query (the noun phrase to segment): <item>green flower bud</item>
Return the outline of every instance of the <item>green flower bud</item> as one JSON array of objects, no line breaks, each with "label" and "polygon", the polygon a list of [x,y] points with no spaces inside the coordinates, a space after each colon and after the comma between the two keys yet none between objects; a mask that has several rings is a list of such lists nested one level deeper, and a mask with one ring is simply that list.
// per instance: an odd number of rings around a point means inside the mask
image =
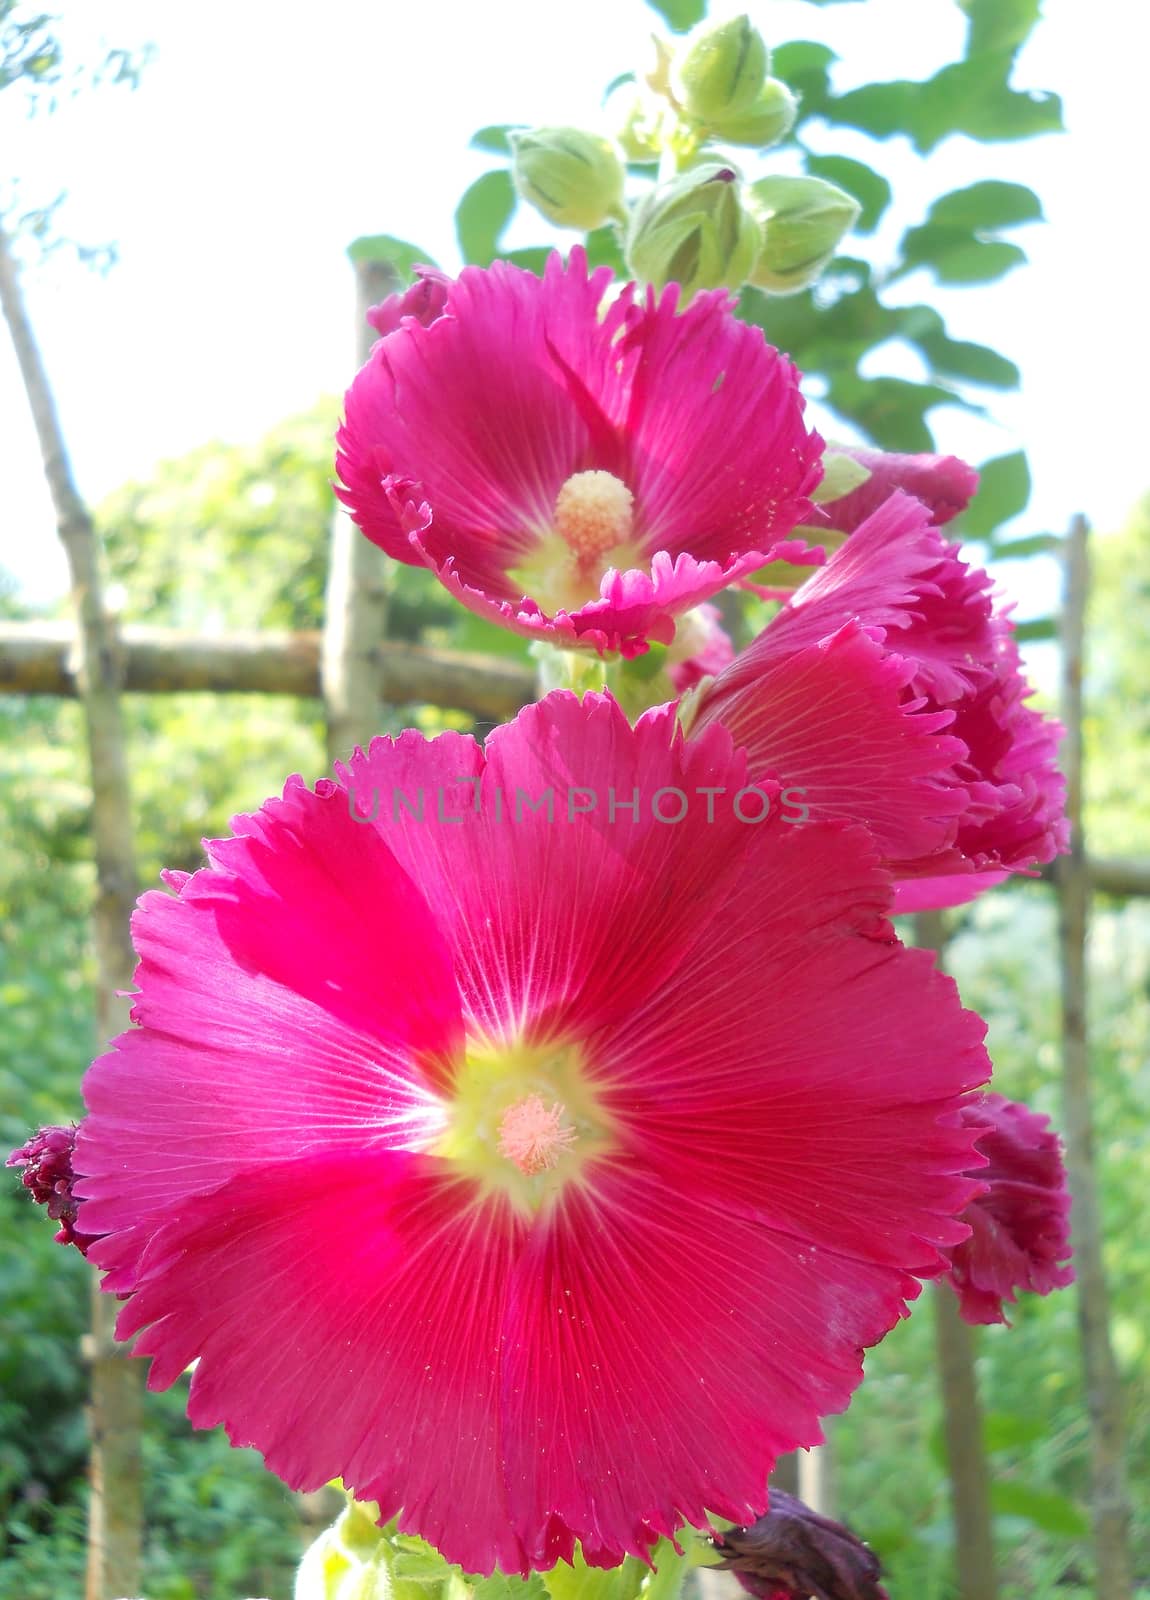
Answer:
[{"label": "green flower bud", "polygon": [[762,225],[762,242],[749,281],[772,294],[784,295],[800,291],[816,280],[857,218],[861,207],[850,195],[826,181],[810,177],[769,176],[751,184],[747,196],[748,205]]},{"label": "green flower bud", "polygon": [[736,116],[750,111],[763,87],[769,67],[768,50],[762,37],[745,14],[726,21],[700,24],[685,40],[675,64],[674,87],[678,97],[689,113],[700,121],[710,124],[720,118]]},{"label": "green flower bud", "polygon": [[756,100],[749,110],[736,116],[713,119],[710,125],[711,131],[724,142],[762,149],[778,143],[792,129],[797,113],[797,100],[785,83],[769,77]]},{"label": "green flower bud", "polygon": [[712,162],[691,168],[644,198],[633,212],[626,243],[626,259],[633,276],[660,289],[673,281],[681,286],[680,306],[685,306],[700,289],[741,286],[750,274],[761,239],[759,227],[741,203],[739,177],[731,167]]},{"label": "green flower bud", "polygon": [[551,221],[561,226],[590,231],[623,214],[624,169],[610,141],[572,127],[540,128],[512,134],[514,179],[520,194]]}]

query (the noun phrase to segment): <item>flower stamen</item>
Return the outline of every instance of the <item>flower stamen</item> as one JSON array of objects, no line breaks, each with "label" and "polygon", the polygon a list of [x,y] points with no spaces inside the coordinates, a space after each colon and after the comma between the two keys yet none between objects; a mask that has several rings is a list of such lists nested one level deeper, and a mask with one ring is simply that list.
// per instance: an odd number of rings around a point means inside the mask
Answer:
[{"label": "flower stamen", "polygon": [[500,1155],[509,1160],[526,1176],[533,1176],[556,1167],[562,1154],[573,1146],[577,1137],[576,1129],[563,1122],[565,1107],[557,1102],[548,1107],[539,1094],[531,1094],[509,1107],[504,1113],[499,1126],[498,1149]]},{"label": "flower stamen", "polygon": [[555,507],[555,525],[559,534],[581,563],[592,564],[608,551],[626,543],[631,537],[633,526],[633,494],[619,478],[604,470],[588,470],[573,474],[560,488]]}]

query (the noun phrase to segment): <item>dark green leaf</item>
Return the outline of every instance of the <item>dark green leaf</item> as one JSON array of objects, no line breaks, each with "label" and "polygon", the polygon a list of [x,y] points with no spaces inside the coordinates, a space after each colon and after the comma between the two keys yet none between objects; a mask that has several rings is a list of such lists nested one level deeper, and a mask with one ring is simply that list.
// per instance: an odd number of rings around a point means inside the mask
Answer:
[{"label": "dark green leaf", "polygon": [[414,266],[418,264],[435,265],[434,259],[429,252],[415,245],[388,235],[358,237],[348,248],[348,256],[352,262],[386,262],[393,266],[402,279],[410,278]]},{"label": "dark green leaf", "polygon": [[515,210],[516,196],[510,173],[504,170],[494,170],[475,180],[462,197],[455,214],[456,231],[463,257],[467,263],[488,266],[498,253],[500,240]]},{"label": "dark green leaf", "polygon": [[991,1504],[996,1513],[1020,1517],[1046,1532],[1071,1537],[1082,1537],[1089,1533],[1089,1519],[1079,1506],[1065,1497],[1052,1491],[1035,1489],[1027,1485],[1010,1480],[1000,1480],[991,1484]]},{"label": "dark green leaf", "polygon": [[829,68],[838,59],[834,51],[823,44],[810,41],[792,41],[778,46],[772,53],[771,73],[786,83],[800,98],[798,118],[799,123],[814,115],[822,114],[830,95]]},{"label": "dark green leaf", "polygon": [[892,197],[891,186],[887,180],[863,163],[843,156],[808,154],[805,165],[809,173],[839,186],[859,201],[862,209],[854,230],[866,234],[874,231]]},{"label": "dark green leaf", "polygon": [[1019,451],[986,461],[979,468],[980,481],[976,495],[962,517],[962,529],[967,538],[988,539],[997,528],[1024,510],[1029,500],[1031,487],[1029,468],[1025,453]]},{"label": "dark green leaf", "polygon": [[509,156],[512,154],[509,134],[526,125],[489,125],[477,131],[469,141],[471,147],[486,152]]},{"label": "dark green leaf", "polygon": [[986,180],[944,195],[932,204],[928,216],[930,221],[941,225],[964,229],[971,233],[999,231],[1004,228],[1043,220],[1041,203],[1033,191],[1022,185],[994,180]]},{"label": "dark green leaf", "polygon": [[1042,0],[958,0],[959,7],[968,16],[969,24],[966,54],[970,56],[986,52],[1007,51],[1015,53],[1031,32],[1039,19]]},{"label": "dark green leaf", "polygon": [[653,9],[662,17],[670,29],[675,32],[686,32],[706,16],[707,0],[647,0]]}]

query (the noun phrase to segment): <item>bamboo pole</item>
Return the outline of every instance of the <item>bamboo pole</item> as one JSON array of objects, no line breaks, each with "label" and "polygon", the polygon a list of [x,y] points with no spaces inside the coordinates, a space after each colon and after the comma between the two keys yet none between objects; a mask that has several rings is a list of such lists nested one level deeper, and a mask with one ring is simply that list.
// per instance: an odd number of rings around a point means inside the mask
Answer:
[{"label": "bamboo pole", "polygon": [[[349,515],[339,508],[332,520],[321,665],[329,760],[345,759],[356,745],[366,745],[382,728],[383,702],[380,690],[380,652],[387,621],[387,569],[385,555],[357,530]],[[359,366],[367,360],[376,336],[366,319],[369,307],[399,287],[399,275],[389,261],[353,260],[356,291],[356,355]]]},{"label": "bamboo pole", "polygon": [[[933,1293],[936,1352],[955,1543],[955,1560],[962,1600],[996,1600],[998,1591],[990,1492],[990,1474],[985,1449],[982,1408],[977,1379],[975,1332],[961,1317],[958,1299],[947,1284],[934,1284]],[[941,967],[946,938],[944,913],[933,911],[918,913],[914,920],[915,943],[936,952],[936,963]]]},{"label": "bamboo pole", "polygon": [[[159,627],[126,624],[118,634],[122,692],[157,693],[203,692],[280,694],[313,699],[321,698],[321,643],[319,633],[252,630],[205,636]],[[532,669],[513,660],[394,641],[381,641],[376,644],[376,696],[392,704],[430,704],[494,721],[508,719],[533,698],[535,681]],[[76,696],[74,629],[69,622],[0,622],[0,693]]]},{"label": "bamboo pole", "polygon": [[[51,387],[23,299],[18,266],[7,235],[0,223],[0,295],[34,422],[69,572],[75,621],[77,691],[82,699],[91,778],[97,883],[93,933],[97,963],[97,1028],[102,1041],[127,1025],[127,1005],[116,993],[130,989],[135,965],[129,926],[137,885],[126,748],[119,693],[120,663],[114,628],[103,604],[99,548],[91,517],[76,486]],[[93,1274],[89,1427],[91,1440],[87,1600],[110,1600],[139,1593],[141,1534],[140,1434],[144,1369],[113,1341],[116,1301],[101,1294]]]},{"label": "bamboo pole", "polygon": [[1068,1175],[1073,1200],[1072,1227],[1080,1340],[1091,1435],[1092,1514],[1097,1570],[1097,1593],[1109,1600],[1128,1600],[1133,1591],[1129,1541],[1129,1506],[1125,1481],[1122,1394],[1109,1336],[1109,1309],[1095,1159],[1087,1011],[1088,994],[1087,943],[1090,884],[1086,866],[1083,820],[1083,649],[1089,586],[1088,525],[1081,515],[1074,520],[1065,544],[1062,625],[1061,715],[1067,732],[1061,756],[1067,782],[1067,812],[1071,827],[1071,850],[1058,861],[1054,877],[1058,892],[1062,1009],[1063,1112]]}]

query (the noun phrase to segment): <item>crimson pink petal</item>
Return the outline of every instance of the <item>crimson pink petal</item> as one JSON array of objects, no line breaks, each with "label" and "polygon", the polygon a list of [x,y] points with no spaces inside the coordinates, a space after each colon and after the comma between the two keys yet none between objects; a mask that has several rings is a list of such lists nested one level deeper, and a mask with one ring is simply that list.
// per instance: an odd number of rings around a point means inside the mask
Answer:
[{"label": "crimson pink petal", "polygon": [[797,372],[789,359],[767,344],[761,330],[730,315],[733,302],[724,289],[700,294],[683,313],[676,310],[677,290],[670,286],[658,299],[650,289],[644,314],[632,318],[620,342],[623,351],[637,358],[632,371],[626,426],[627,451],[624,477],[634,490],[640,512],[639,533],[649,554],[690,552],[695,558],[727,563],[734,554],[752,549],[762,552],[761,566],[779,537],[812,517],[810,495],[822,476],[822,439],[805,427]]},{"label": "crimson pink petal", "polygon": [[188,1416],[199,1428],[224,1424],[234,1445],[255,1446],[290,1487],[309,1492],[338,1476],[359,1499],[378,1501],[383,1520],[400,1514],[400,1530],[417,1532],[471,1572],[524,1570],[524,1548],[512,1528],[499,1414],[500,1342],[508,1280],[526,1228],[503,1203],[479,1201],[472,1185],[449,1176],[443,1162],[399,1151],[363,1152],[353,1157],[328,1153],[247,1172],[235,1185],[188,1201],[164,1218],[143,1260],[139,1285],[119,1316],[118,1338],[144,1329],[134,1353],[152,1357],[149,1387],[168,1388],[195,1359]]},{"label": "crimson pink petal", "polygon": [[950,768],[967,753],[962,742],[942,733],[954,718],[951,712],[926,712],[903,695],[914,668],[886,650],[855,623],[848,623],[828,638],[787,655],[768,653],[757,659],[753,646],[722,672],[703,700],[694,728],[721,723],[747,752],[752,777],[777,779],[792,816],[865,822],[890,863],[895,865],[933,857],[954,841],[958,818],[967,806],[966,793],[953,779]]},{"label": "crimson pink petal", "polygon": [[975,1324],[1007,1321],[1003,1304],[1015,1302],[1020,1291],[1044,1295],[1074,1280],[1069,1234],[1070,1196],[1058,1136],[1049,1128],[1049,1118],[995,1093],[986,1093],[964,1111],[964,1122],[978,1132],[977,1149],[987,1164],[972,1174],[987,1187],[970,1204],[961,1219],[970,1225],[971,1235],[951,1250],[948,1279],[958,1295],[964,1320]]},{"label": "crimson pink petal", "polygon": [[[745,763],[722,728],[687,743],[677,734],[672,706],[649,712],[633,730],[611,696],[557,691],[491,735],[482,758],[468,739],[443,737],[431,745],[413,735],[378,740],[338,772],[360,797],[380,796],[379,831],[422,893],[450,944],[468,1019],[479,1032],[501,1038],[517,1019],[533,1018],[536,1029],[585,1033],[602,1019],[654,991],[695,935],[700,897],[738,872],[753,832],[733,815],[729,798],[745,783]],[[692,802],[682,823],[666,824],[653,815],[653,798],[664,790],[666,810],[677,810],[676,788]],[[695,791],[719,784],[729,800],[708,823],[706,803]],[[398,791],[414,800],[421,789],[427,807],[422,821],[391,800]],[[436,814],[436,793],[444,794],[444,815],[460,820],[443,823]],[[642,919],[642,960],[633,942],[636,919]]]},{"label": "crimson pink petal", "polygon": [[506,1321],[503,1403],[505,1449],[523,1470],[512,1491],[527,1527],[539,1527],[554,1513],[608,1565],[628,1554],[645,1558],[656,1536],[672,1537],[683,1522],[705,1527],[709,1514],[746,1522],[765,1509],[768,1472],[780,1452],[821,1440],[820,1416],[843,1410],[862,1375],[862,1347],[878,1340],[901,1317],[920,1286],[903,1272],[816,1250],[761,1221],[717,1206],[688,1182],[658,1181],[638,1163],[600,1171],[532,1233],[514,1271]]},{"label": "crimson pink petal", "polygon": [[935,971],[930,953],[901,947],[886,922],[891,886],[864,829],[813,823],[765,830],[760,849],[713,916],[700,942],[660,995],[659,1005],[632,1011],[601,1045],[606,1102],[631,1133],[635,1157],[654,1164],[668,1185],[741,1211],[786,1232],[799,1256],[827,1248],[865,1261],[930,1274],[941,1269],[940,1249],[964,1236],[953,1216],[975,1190],[968,1176],[974,1137],[946,1108],[990,1076],[982,1020],[961,1008],[953,981]]},{"label": "crimson pink petal", "polygon": [[966,508],[978,487],[979,475],[974,469],[957,457],[928,454],[905,454],[834,445],[834,451],[849,457],[870,471],[869,479],[855,489],[833,501],[825,502],[820,508],[832,528],[850,535],[897,490],[913,496],[927,507],[932,524],[941,525],[950,521]]},{"label": "crimson pink petal", "polygon": [[439,1117],[428,1086],[435,1061],[454,1058],[462,1042],[462,1021],[448,950],[420,895],[375,830],[352,821],[346,793],[326,779],[313,794],[297,778],[253,816],[233,819],[237,837],[208,846],[213,865],[189,877],[176,897],[156,891],[143,896],[132,925],[139,961],[133,1028],[91,1067],[83,1087],[89,1114],[78,1133],[75,1163],[89,1231],[116,1236],[100,1243],[92,1259],[117,1273],[108,1287],[126,1288],[152,1213],[204,1188],[226,1184],[239,1170],[308,1150],[409,1142]]}]

